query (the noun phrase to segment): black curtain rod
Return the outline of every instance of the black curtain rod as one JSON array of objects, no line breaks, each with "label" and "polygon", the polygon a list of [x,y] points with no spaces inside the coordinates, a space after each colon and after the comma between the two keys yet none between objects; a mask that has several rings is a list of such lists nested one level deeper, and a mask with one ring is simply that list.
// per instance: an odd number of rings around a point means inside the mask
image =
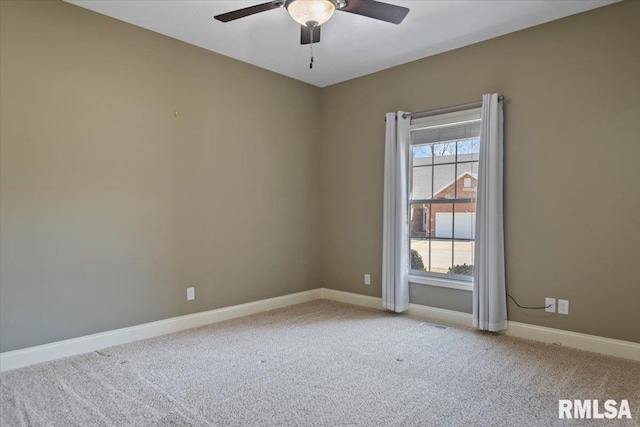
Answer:
[{"label": "black curtain rod", "polygon": [[[464,110],[467,109],[481,107],[482,105],[482,101],[473,102],[446,107],[429,110],[420,112],[412,113],[405,113],[402,115],[403,119],[410,117],[413,119],[422,118],[440,114]],[[504,96],[499,94],[498,99],[500,102],[504,100]]]}]

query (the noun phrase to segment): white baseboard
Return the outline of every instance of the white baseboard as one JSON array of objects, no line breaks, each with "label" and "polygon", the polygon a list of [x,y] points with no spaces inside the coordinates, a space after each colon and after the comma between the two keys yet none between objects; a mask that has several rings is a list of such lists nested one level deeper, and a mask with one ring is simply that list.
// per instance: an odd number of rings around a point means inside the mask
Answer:
[{"label": "white baseboard", "polygon": [[382,310],[382,299],[378,297],[375,297],[337,290],[326,288],[321,288],[321,298],[355,305],[378,309]]},{"label": "white baseboard", "polygon": [[[6,371],[26,366],[93,351],[142,339],[154,337],[222,321],[319,299],[327,299],[382,310],[382,298],[323,288],[313,290],[187,315],[120,329],[8,352],[0,353],[0,372]],[[550,343],[558,343],[565,346],[640,361],[640,344],[636,343],[509,321],[506,335]],[[410,303],[408,315],[433,321],[465,327],[472,327],[472,318],[471,314]]]},{"label": "white baseboard", "polygon": [[[640,344],[636,343],[574,332],[511,321],[509,321],[507,330],[502,333],[506,335],[548,343],[556,343],[564,346],[633,360],[640,361]],[[471,328],[472,324],[472,314],[416,304],[409,304],[408,315],[436,322]],[[322,298],[373,308],[382,308],[381,298],[322,288]]]},{"label": "white baseboard", "polygon": [[534,325],[511,321],[508,321],[508,328],[504,333],[505,335],[534,340],[549,343],[556,343],[568,347],[599,353],[633,360],[640,361],[640,344],[632,342],[602,337]]},{"label": "white baseboard", "polygon": [[93,351],[142,339],[150,338],[239,317],[280,308],[321,298],[321,288],[307,291],[216,309],[167,319],[61,341],[8,352],[0,353],[0,372],[6,371],[26,366]]}]

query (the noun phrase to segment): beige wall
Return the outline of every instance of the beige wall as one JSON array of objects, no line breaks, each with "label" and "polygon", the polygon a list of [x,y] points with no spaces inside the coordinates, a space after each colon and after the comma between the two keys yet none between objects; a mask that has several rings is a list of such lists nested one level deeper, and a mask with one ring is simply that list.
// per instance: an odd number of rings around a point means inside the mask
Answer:
[{"label": "beige wall", "polygon": [[[330,288],[376,296],[381,296],[381,254],[384,112],[397,110],[418,111],[479,100],[483,93],[498,92],[506,94],[505,164],[506,266],[508,291],[524,305],[543,305],[545,296],[570,300],[570,316],[519,310],[510,302],[508,317],[512,320],[619,339],[640,342],[640,269],[640,142],[637,129],[640,118],[640,2],[628,1],[560,20],[329,87],[323,90],[322,193],[324,284]],[[471,311],[470,292],[415,285],[411,286],[411,302],[458,310]],[[372,286],[363,286],[363,273],[372,273]]]},{"label": "beige wall", "polygon": [[[640,2],[625,2],[336,85],[322,90],[61,2],[0,2],[0,328],[0,352],[170,317],[324,286],[380,297],[384,112],[402,109],[417,111],[479,99],[482,93],[498,91],[506,95],[506,228],[508,290],[525,304],[540,304],[545,296],[570,299],[570,316],[528,313],[509,307],[512,320],[640,342],[639,279],[640,204],[637,123],[640,112]],[[412,285],[411,302],[469,312],[470,292]],[[196,301],[185,301],[185,287],[196,286]],[[372,286],[362,285],[363,273],[372,273]],[[603,206],[612,220],[602,221]]]},{"label": "beige wall", "polygon": [[[170,317],[319,287],[321,271],[318,224],[320,220],[319,120],[322,90],[61,2],[2,1],[0,13],[0,123],[1,244],[0,273],[0,352]],[[186,286],[196,287],[196,301],[186,302]]]}]

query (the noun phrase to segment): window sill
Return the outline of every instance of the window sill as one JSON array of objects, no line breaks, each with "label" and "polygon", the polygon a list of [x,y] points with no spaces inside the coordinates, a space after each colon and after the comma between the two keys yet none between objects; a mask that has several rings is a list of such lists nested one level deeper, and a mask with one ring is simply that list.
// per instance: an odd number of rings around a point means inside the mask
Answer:
[{"label": "window sill", "polygon": [[420,284],[425,285],[442,287],[461,290],[472,291],[473,289],[473,285],[471,281],[456,280],[450,279],[438,278],[434,277],[411,274],[409,274],[408,279],[410,283]]}]

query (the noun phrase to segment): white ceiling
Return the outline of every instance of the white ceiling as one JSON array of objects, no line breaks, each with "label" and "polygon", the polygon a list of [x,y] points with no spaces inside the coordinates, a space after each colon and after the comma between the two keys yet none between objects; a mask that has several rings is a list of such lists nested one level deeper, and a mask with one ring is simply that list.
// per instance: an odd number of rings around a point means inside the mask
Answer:
[{"label": "white ceiling", "polygon": [[388,2],[412,9],[400,26],[348,13],[338,12],[322,27],[321,42],[314,45],[314,69],[309,69],[309,46],[299,45],[300,25],[292,20],[284,8],[272,10],[223,24],[213,19],[215,15],[262,3],[267,1],[212,0],[66,0],[65,1],[224,55],[321,87],[333,84],[543,23],[613,3],[618,0],[464,0],[430,1],[408,0]]}]

